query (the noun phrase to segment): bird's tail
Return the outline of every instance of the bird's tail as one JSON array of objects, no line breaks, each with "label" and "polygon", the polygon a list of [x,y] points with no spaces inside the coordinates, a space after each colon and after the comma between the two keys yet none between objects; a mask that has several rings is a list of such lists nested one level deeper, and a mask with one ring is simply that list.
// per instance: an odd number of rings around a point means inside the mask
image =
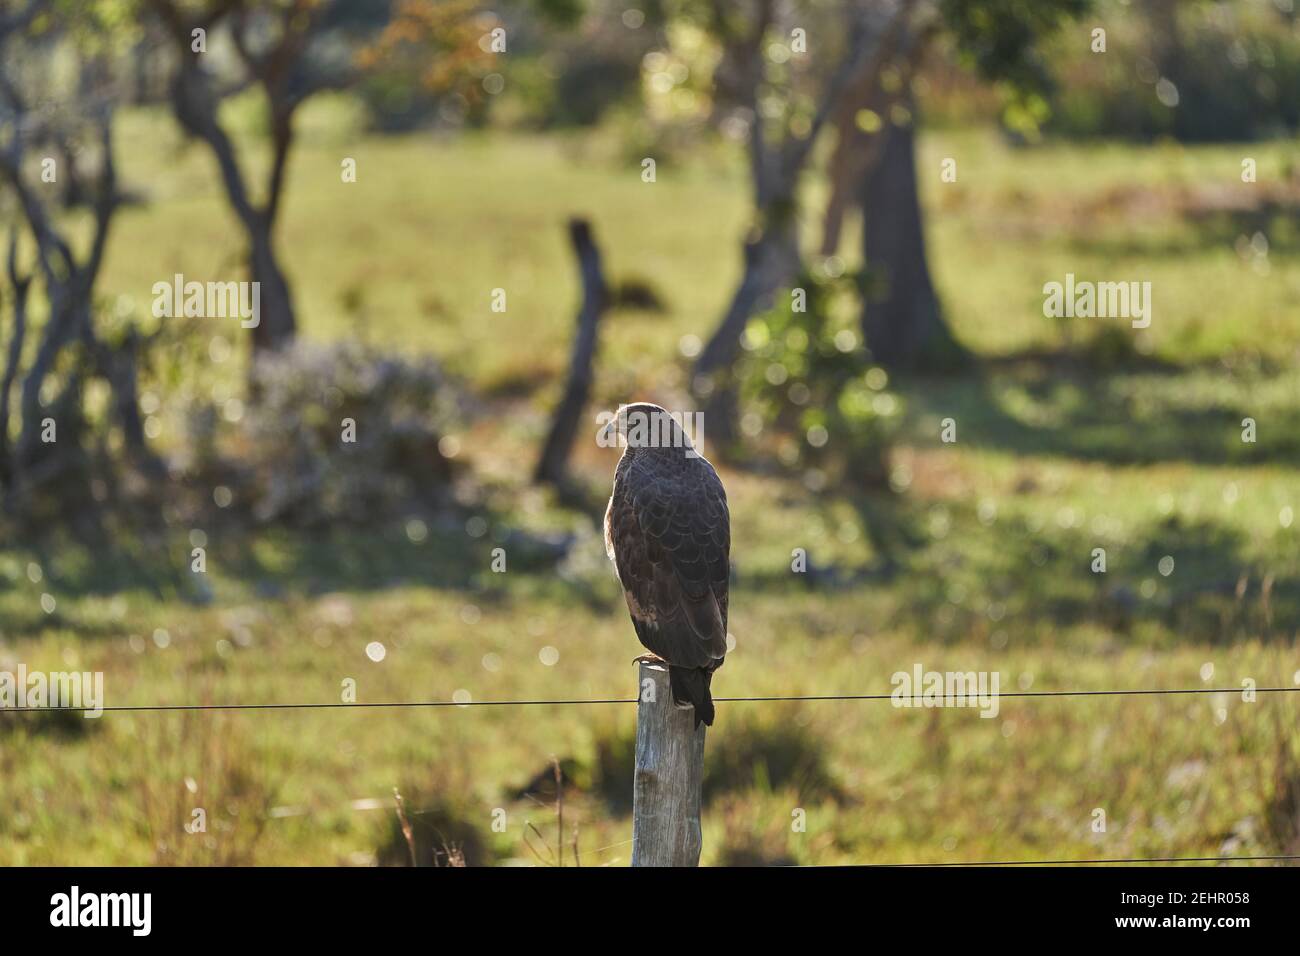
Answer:
[{"label": "bird's tail", "polygon": [[710,689],[712,672],[701,668],[685,668],[670,666],[669,671],[671,690],[675,702],[682,705],[692,705],[694,709],[696,728],[701,723],[711,726],[716,715]]}]

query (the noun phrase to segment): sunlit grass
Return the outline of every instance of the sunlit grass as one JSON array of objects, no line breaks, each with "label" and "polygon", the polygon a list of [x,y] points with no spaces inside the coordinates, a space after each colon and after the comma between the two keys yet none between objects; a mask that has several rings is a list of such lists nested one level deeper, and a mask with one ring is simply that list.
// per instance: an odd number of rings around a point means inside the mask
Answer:
[{"label": "sunlit grass", "polygon": [[[939,382],[899,383],[907,411],[893,461],[901,494],[887,509],[911,535],[890,575],[853,502],[809,493],[796,478],[722,469],[731,500],[736,578],[730,627],[738,645],[714,683],[719,696],[888,693],[895,670],[999,670],[1005,691],[1295,684],[1298,587],[1297,379],[1286,368],[1300,341],[1300,272],[1292,235],[1278,226],[1266,274],[1236,252],[1232,228],[1188,224],[1186,190],[1239,188],[1240,148],[1054,146],[1016,151],[985,131],[943,131],[922,138],[920,161],[933,267],[947,314],[965,343],[986,356],[1060,347],[1091,334],[1042,318],[1042,283],[1065,276],[1152,281],[1156,304],[1149,349],[1165,368],[1063,367],[1029,358]],[[51,554],[15,546],[0,552],[0,665],[104,670],[110,704],[337,702],[350,678],[360,701],[632,697],[637,645],[596,532],[525,483],[567,355],[578,288],[563,229],[569,215],[591,215],[612,275],[646,279],[668,304],[665,314],[615,313],[605,322],[595,402],[678,396],[684,377],[679,338],[709,333],[737,275],[748,193],[738,163],[719,158],[663,169],[655,185],[598,137],[363,138],[329,110],[311,115],[295,157],[279,240],[307,337],[363,339],[390,349],[434,353],[478,391],[501,390],[463,438],[463,460],[482,484],[491,527],[481,540],[447,527],[417,544],[396,524],[309,538],[282,533],[212,538],[208,599],[147,567],[70,545]],[[1276,759],[1277,726],[1294,726],[1294,705],[1281,695],[1155,698],[1005,699],[995,720],[964,712],[894,710],[884,701],[720,705],[709,753],[765,721],[798,723],[846,797],[839,802],[756,772],[753,785],[720,795],[705,813],[705,863],[749,854],[807,864],[1216,854],[1268,801],[1259,774]],[[559,757],[591,765],[602,741],[628,734],[635,714],[627,704],[579,707],[314,710],[235,713],[224,751],[205,750],[175,714],[111,714],[81,730],[0,719],[0,863],[146,863],[158,860],[158,833],[181,829],[175,787],[237,795],[208,810],[235,828],[212,833],[262,863],[368,863],[389,835],[393,786],[452,794],[500,861],[537,862],[523,844],[524,820],[553,833],[551,805],[510,795]],[[135,113],[120,126],[123,176],[140,198],[118,221],[100,291],[131,297],[143,322],[153,283],[178,271],[198,280],[238,274],[241,243],[204,150],[180,145],[166,116]],[[567,808],[585,863],[627,863],[631,821],[594,793],[574,794]],[[576,552],[564,569],[488,570],[490,547],[514,527],[574,531]],[[583,442],[574,461],[592,487],[607,483],[614,457]],[[815,588],[789,570],[794,547],[843,579]],[[1291,143],[1250,145],[1264,183],[1279,176]],[[958,157],[959,183],[939,183],[938,159]],[[1241,444],[1241,417],[1258,420],[1259,444]],[[358,159],[358,183],[340,182],[342,158]],[[939,442],[939,421],[957,419],[957,443]],[[1132,213],[1125,197],[1151,193],[1151,212]],[[489,311],[491,289],[507,289],[507,312]],[[1090,572],[1093,548],[1107,549],[1107,574]],[[250,836],[259,801],[276,811]],[[505,834],[490,831],[495,808],[508,810]],[[807,832],[790,830],[795,808],[807,810]],[[1099,807],[1110,822],[1105,834],[1090,828]],[[236,365],[210,374],[239,386]],[[217,859],[202,843],[183,859]]]}]

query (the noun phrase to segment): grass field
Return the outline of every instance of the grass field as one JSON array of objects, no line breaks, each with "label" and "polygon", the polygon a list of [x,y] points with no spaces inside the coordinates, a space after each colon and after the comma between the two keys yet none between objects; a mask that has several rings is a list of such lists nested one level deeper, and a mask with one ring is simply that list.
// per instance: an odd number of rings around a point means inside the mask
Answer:
[{"label": "grass field", "polygon": [[[985,361],[960,377],[898,384],[906,412],[892,464],[897,498],[862,504],[810,493],[792,478],[723,468],[733,519],[732,654],[714,684],[718,696],[888,693],[896,670],[999,670],[1005,692],[1300,684],[1300,479],[1300,240],[1293,141],[1236,147],[1006,146],[991,131],[943,131],[922,137],[920,162],[933,268],[952,327]],[[280,240],[307,338],[358,338],[388,349],[435,355],[483,399],[460,441],[488,529],[476,538],[456,524],[412,536],[402,522],[319,538],[210,528],[209,594],[159,583],[148,572],[76,546],[0,549],[0,667],[103,670],[110,704],[338,701],[342,680],[355,679],[359,701],[631,697],[637,645],[596,529],[525,483],[566,363],[578,287],[562,229],[570,214],[590,215],[614,277],[643,279],[666,301],[666,312],[615,312],[604,328],[595,406],[641,398],[680,408],[685,369],[678,340],[711,331],[737,275],[747,193],[738,156],[662,166],[655,185],[602,137],[362,138],[336,103],[311,114],[294,160]],[[896,710],[886,701],[723,703],[709,737],[704,862],[932,862],[1299,852],[1293,796],[1300,784],[1296,694],[1008,699],[992,720],[970,711]],[[629,860],[632,706],[110,714],[97,721],[11,714],[0,721],[0,864],[199,862],[354,864],[404,861],[391,806],[396,786],[431,839],[462,844],[470,861],[532,863],[555,855],[554,795],[541,782],[555,756],[574,784],[565,797],[565,862],[624,864]],[[142,201],[120,215],[100,290],[146,314],[151,284],[176,272],[203,281],[235,270],[241,249],[205,151],[181,148],[165,116],[129,114],[119,132],[123,176]],[[1042,285],[1065,277],[1153,282],[1154,322],[1130,353],[1108,362],[1092,345],[1100,320],[1067,326],[1042,317]],[[577,535],[567,561],[489,571],[489,551],[515,528]],[[585,481],[604,488],[615,456],[584,442],[576,460]],[[816,567],[859,570],[812,581],[790,572],[791,549],[803,547]],[[903,540],[892,574],[879,569],[880,534]],[[227,390],[240,384],[237,358],[208,372]],[[184,833],[194,806],[208,810],[207,834]],[[958,183],[939,183],[939,159],[958,158]],[[1242,157],[1258,159],[1259,183],[1240,183]],[[358,159],[358,183],[340,183],[342,158]],[[1240,441],[1242,418],[1257,420],[1259,443]],[[939,442],[944,417],[957,419],[958,442]],[[491,289],[507,289],[507,312],[490,312]],[[1107,574],[1090,572],[1095,547],[1107,549]],[[791,831],[794,809],[807,810],[807,832]],[[183,568],[188,545],[168,543]]]}]

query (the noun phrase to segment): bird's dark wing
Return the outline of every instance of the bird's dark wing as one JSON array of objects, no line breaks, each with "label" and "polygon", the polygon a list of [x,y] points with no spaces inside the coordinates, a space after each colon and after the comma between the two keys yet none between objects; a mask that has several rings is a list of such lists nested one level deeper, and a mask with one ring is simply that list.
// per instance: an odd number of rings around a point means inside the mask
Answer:
[{"label": "bird's dark wing", "polygon": [[638,637],[647,648],[675,666],[714,669],[721,665],[726,649],[729,560],[729,520],[725,492],[712,467],[702,459],[695,459],[686,475],[661,472],[652,467],[636,467],[617,477],[609,511],[609,540]]}]

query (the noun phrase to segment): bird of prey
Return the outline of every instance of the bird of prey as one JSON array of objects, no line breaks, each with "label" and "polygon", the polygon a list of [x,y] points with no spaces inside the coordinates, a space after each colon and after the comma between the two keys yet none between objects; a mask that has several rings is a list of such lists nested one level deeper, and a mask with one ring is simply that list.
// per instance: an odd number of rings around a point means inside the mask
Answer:
[{"label": "bird of prey", "polygon": [[710,691],[712,673],[723,664],[727,643],[730,528],[726,492],[712,465],[694,451],[689,436],[664,408],[653,404],[639,403],[621,407],[617,417],[604,428],[606,439],[616,430],[626,447],[617,467],[604,524],[606,549],[617,570],[637,636],[651,654],[667,663],[674,702],[694,707],[695,725],[713,723],[715,713]]}]

